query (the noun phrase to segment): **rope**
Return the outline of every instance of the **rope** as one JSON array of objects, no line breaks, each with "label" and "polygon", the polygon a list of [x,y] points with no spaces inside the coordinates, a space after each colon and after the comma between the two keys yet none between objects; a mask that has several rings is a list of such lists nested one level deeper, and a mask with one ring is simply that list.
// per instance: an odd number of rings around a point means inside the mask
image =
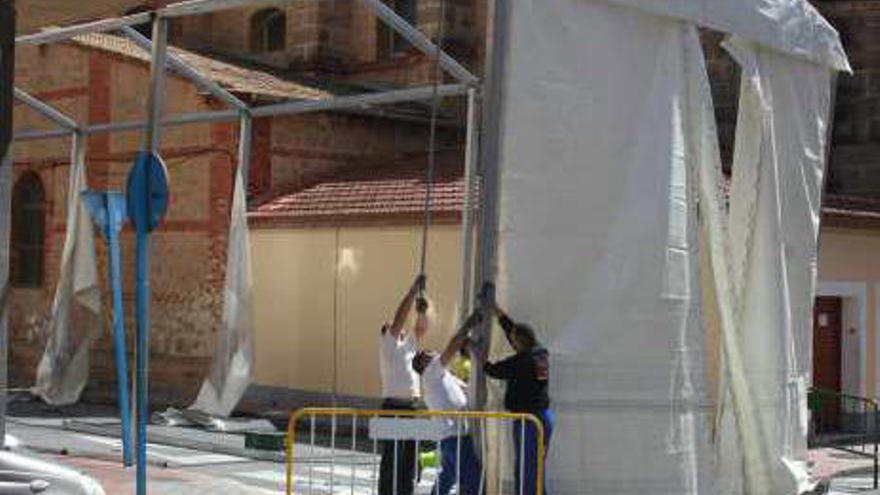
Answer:
[{"label": "rope", "polygon": [[424,276],[426,272],[426,265],[428,246],[428,233],[432,219],[431,210],[436,162],[436,154],[437,124],[440,102],[439,89],[441,74],[440,60],[443,49],[443,40],[445,36],[445,20],[446,0],[441,0],[440,5],[439,26],[433,66],[433,80],[430,123],[428,164],[426,174],[426,188],[420,264],[419,269],[419,275]]}]

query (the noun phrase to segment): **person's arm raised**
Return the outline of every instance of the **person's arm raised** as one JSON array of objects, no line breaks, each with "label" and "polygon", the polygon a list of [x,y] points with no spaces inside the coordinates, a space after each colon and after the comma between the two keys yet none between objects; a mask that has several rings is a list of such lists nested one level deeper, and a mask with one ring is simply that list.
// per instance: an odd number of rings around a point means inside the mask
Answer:
[{"label": "person's arm raised", "polygon": [[417,315],[414,330],[415,337],[418,342],[421,342],[428,331],[429,321],[427,314],[429,307],[428,301],[423,297],[418,297],[416,300],[416,309]]},{"label": "person's arm raised", "polygon": [[456,355],[462,348],[468,339],[467,333],[459,331],[450,341],[440,357],[441,364],[446,368],[452,361]]},{"label": "person's arm raised", "polygon": [[408,316],[411,311],[416,296],[424,285],[425,275],[420,275],[415,281],[408,291],[399,305],[396,311],[394,319],[388,330],[395,338],[400,336]]}]

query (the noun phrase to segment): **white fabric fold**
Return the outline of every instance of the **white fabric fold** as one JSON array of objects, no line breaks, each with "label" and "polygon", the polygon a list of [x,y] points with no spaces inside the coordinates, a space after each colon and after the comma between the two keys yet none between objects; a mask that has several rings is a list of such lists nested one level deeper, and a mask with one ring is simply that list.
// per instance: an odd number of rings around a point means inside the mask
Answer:
[{"label": "white fabric fold", "polygon": [[[745,431],[729,414],[722,421],[722,438],[731,443],[720,452],[725,493],[782,495],[802,492],[810,488],[807,469],[807,417],[806,396],[811,367],[812,309],[815,287],[821,192],[824,177],[830,102],[831,71],[827,67],[793,58],[740,38],[733,38],[724,44],[743,69],[740,106],[730,200],[731,285],[736,308],[734,316],[737,343],[742,350],[741,374],[751,400],[746,414],[756,418],[752,428],[760,434],[757,456],[741,456],[745,446],[737,443]],[[745,483],[754,478],[765,478],[771,482],[759,492]]]},{"label": "white fabric fold", "polygon": [[245,178],[241,167],[237,167],[235,179],[228,244],[222,321],[217,345],[209,375],[203,383],[196,400],[189,408],[217,416],[229,416],[243,395],[249,384],[253,365],[252,316],[253,301],[252,296],[253,287],[248,225]]},{"label": "white fabric fold", "polygon": [[101,333],[102,323],[100,316],[101,302],[97,276],[97,265],[93,227],[80,194],[87,189],[85,162],[85,136],[75,135],[72,150],[72,159],[69,171],[69,183],[66,202],[66,230],[58,281],[50,317],[46,329],[47,343],[37,369],[36,381],[31,391],[49,404],[60,405],[75,403],[79,398],[88,381],[89,369],[89,355],[92,344]]},{"label": "white fabric fold", "polygon": [[629,7],[656,15],[680,19],[745,39],[794,57],[800,58],[841,71],[851,70],[838,33],[807,0],[603,0],[612,4]]},{"label": "white fabric fold", "polygon": [[[548,490],[555,494],[710,494],[713,475],[710,439],[712,412],[706,380],[698,264],[696,171],[704,157],[693,140],[712,139],[699,129],[707,115],[691,116],[688,112],[711,109],[702,52],[694,25],[603,3],[565,0],[517,0],[513,5],[501,135],[501,200],[499,297],[514,317],[532,322],[551,351],[551,394],[558,420],[548,459]],[[718,166],[717,154],[710,166]]]}]

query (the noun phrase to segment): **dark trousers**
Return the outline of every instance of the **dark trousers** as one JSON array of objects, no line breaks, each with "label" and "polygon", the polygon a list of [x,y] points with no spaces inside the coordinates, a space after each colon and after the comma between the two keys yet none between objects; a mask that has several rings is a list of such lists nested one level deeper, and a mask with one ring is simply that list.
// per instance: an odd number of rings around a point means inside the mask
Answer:
[{"label": "dark trousers", "polygon": [[[515,479],[516,493],[524,495],[535,495],[537,491],[538,449],[537,438],[537,428],[533,423],[527,422],[523,425],[518,421],[513,424],[514,449],[516,454],[515,458]],[[544,445],[543,455],[546,469],[546,458],[552,436],[554,424],[553,412],[549,409],[545,409],[539,412],[533,413],[540,421],[543,427]],[[545,477],[542,481],[542,494],[547,495]],[[521,478],[524,484],[522,491],[520,491],[520,482]]]},{"label": "dark trousers", "polygon": [[[415,441],[380,441],[381,461],[379,479],[379,495],[413,495],[415,483],[418,474],[416,466],[417,453]],[[385,399],[381,408],[387,410],[417,410],[419,404],[416,400]]]},{"label": "dark trousers", "polygon": [[431,495],[449,495],[453,487],[458,484],[459,488],[457,492],[458,495],[481,495],[482,471],[481,463],[477,457],[472,437],[468,434],[460,436],[449,437],[441,441],[441,470],[437,481]]}]

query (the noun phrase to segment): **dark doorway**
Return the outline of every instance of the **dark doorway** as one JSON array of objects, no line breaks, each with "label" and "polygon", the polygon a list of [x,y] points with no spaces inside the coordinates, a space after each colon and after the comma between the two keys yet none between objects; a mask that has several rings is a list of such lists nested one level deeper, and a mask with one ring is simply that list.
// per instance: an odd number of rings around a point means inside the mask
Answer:
[{"label": "dark doorway", "polygon": [[[813,387],[821,391],[841,392],[842,348],[842,299],[838,297],[818,297],[815,302],[814,309],[813,344]],[[824,396],[820,407],[815,411],[814,423],[817,433],[823,433],[839,431],[841,418],[840,401],[836,397]]]}]

